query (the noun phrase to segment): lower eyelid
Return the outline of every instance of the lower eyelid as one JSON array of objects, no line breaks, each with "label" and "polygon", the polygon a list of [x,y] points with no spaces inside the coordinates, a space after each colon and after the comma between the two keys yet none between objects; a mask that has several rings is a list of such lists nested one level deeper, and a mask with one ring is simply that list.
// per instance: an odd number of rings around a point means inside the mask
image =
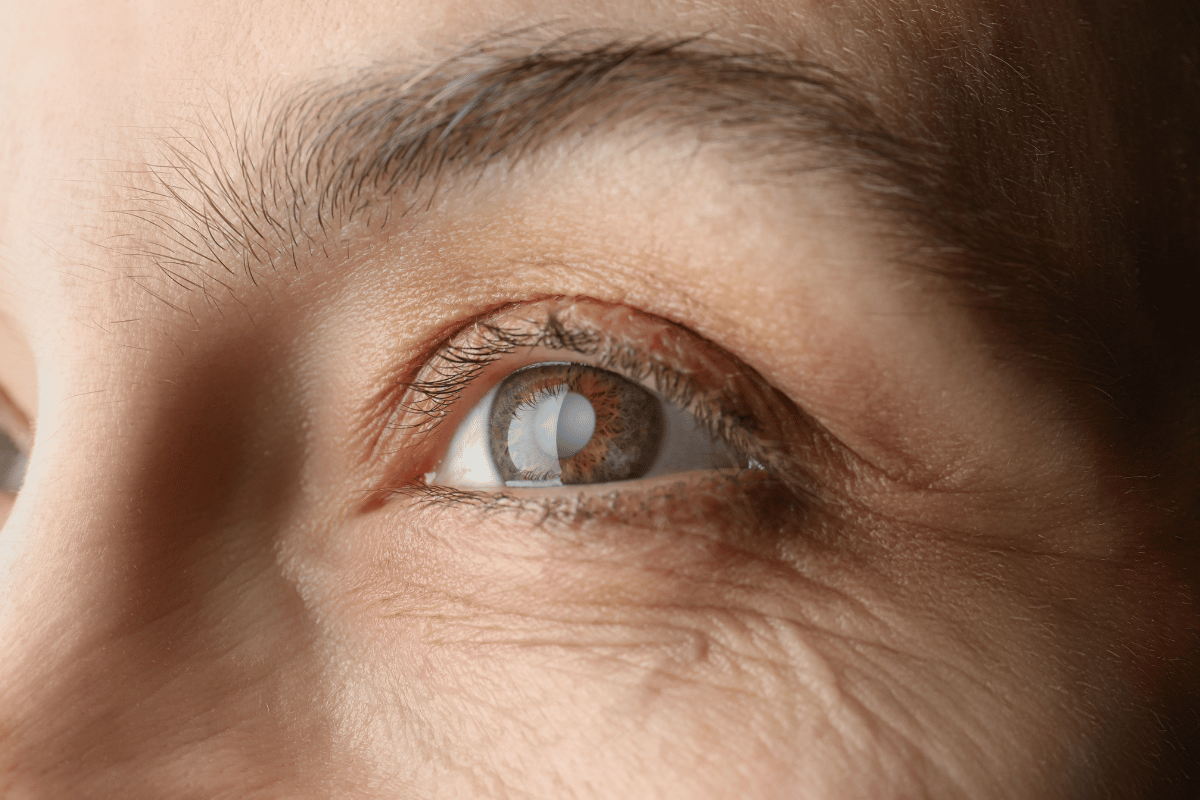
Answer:
[{"label": "lower eyelid", "polygon": [[464,524],[486,523],[490,519],[505,518],[524,522],[554,537],[566,533],[576,543],[580,534],[594,533],[604,537],[663,536],[669,539],[686,533],[766,551],[781,547],[818,507],[811,496],[800,496],[765,472],[730,469],[719,472],[699,471],[634,482],[530,490],[478,491],[414,483],[394,490],[394,495],[439,516],[454,515]]}]

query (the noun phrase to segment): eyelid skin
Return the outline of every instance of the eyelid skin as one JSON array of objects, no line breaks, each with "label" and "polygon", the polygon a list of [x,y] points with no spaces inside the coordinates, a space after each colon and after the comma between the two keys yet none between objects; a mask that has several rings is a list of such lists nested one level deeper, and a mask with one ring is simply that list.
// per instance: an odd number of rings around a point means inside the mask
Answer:
[{"label": "eyelid skin", "polygon": [[[567,358],[607,369],[643,384],[696,417],[700,428],[754,462],[775,482],[799,496],[816,496],[814,472],[833,455],[826,436],[793,403],[773,389],[756,372],[680,326],[628,308],[580,298],[547,300],[502,309],[464,327],[450,337],[411,378],[377,399],[370,420],[376,430],[362,439],[375,442],[374,452],[398,461],[384,484],[369,492],[368,508],[377,507],[393,494],[424,486],[420,476],[434,470],[460,420],[506,375],[527,364]],[[457,496],[440,488],[433,496]]]}]

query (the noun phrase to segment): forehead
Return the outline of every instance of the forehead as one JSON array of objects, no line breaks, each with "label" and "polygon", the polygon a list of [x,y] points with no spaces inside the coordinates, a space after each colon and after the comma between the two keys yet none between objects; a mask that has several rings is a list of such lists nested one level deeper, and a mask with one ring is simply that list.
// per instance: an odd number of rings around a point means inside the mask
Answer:
[{"label": "forehead", "polygon": [[[93,3],[56,0],[6,11],[4,71],[9,102],[57,107],[54,117],[99,127],[110,120],[158,122],[171,103],[195,104],[201,87],[232,103],[259,96],[267,82],[280,86],[383,62],[408,61],[415,67],[441,58],[457,48],[487,36],[543,25],[548,33],[577,30],[687,34],[710,32],[765,49],[779,48],[823,62],[880,88],[879,102],[904,105],[904,114],[924,114],[928,104],[914,103],[948,88],[938,72],[970,66],[1003,82],[1002,62],[1015,74],[1057,69],[1064,61],[1055,54],[1086,55],[1080,18],[1067,3],[1004,3],[964,0],[941,2],[864,2],[842,3],[736,0],[670,3],[503,0],[423,2],[419,0],[291,3],[274,0],[196,4],[160,1],[133,5],[109,0]],[[71,99],[71,109],[62,106],[60,98]]]},{"label": "forehead", "polygon": [[[956,266],[977,270],[961,280],[989,287],[1000,269],[1019,285],[1018,269],[1051,261],[1065,264],[1058,276],[1069,280],[1071,263],[1089,260],[1077,251],[1095,239],[1096,220],[1112,216],[1102,203],[1113,176],[1097,169],[1113,146],[1087,26],[1065,4],[732,2],[717,3],[455,2],[407,2],[166,4],[43,4],[17,11],[5,43],[6,102],[13,111],[0,124],[4,197],[0,212],[0,264],[79,306],[79,291],[96,292],[86,273],[120,259],[113,212],[126,207],[129,175],[160,162],[162,141],[193,136],[196,120],[224,119],[229,124],[203,129],[204,158],[228,158],[245,136],[265,136],[249,128],[258,111],[303,94],[309,85],[354,86],[355,76],[381,66],[391,74],[419,79],[422,70],[490,37],[524,31],[532,49],[560,35],[588,31],[595,37],[684,36],[698,33],[735,51],[777,54],[839,73],[890,134],[928,147],[941,161],[937,186],[909,187],[906,192],[946,212],[929,224],[946,249],[967,253]],[[1022,250],[988,263],[1017,227],[1023,232]],[[1045,304],[1068,293],[1055,286],[1013,302]],[[980,229],[980,207],[998,221],[991,231]],[[1065,194],[1062,187],[1074,184],[1083,190]]]},{"label": "forehead", "polygon": [[[252,108],[313,81],[334,82],[380,63],[413,73],[487,37],[536,28],[544,38],[580,31],[616,36],[705,34],[738,49],[785,53],[799,60],[817,62],[849,77],[893,132],[959,150],[988,170],[1012,168],[997,157],[1027,139],[1072,141],[1071,152],[1103,150],[1106,127],[1097,101],[1096,54],[1080,18],[1066,3],[920,2],[834,3],[738,0],[674,3],[503,0],[426,2],[420,0],[292,3],[267,0],[251,3],[81,3],[59,0],[8,9],[0,60],[4,106],[11,112],[0,117],[0,167],[7,196],[73,195],[72,187],[47,185],[55,181],[104,180],[105,159],[137,163],[150,132],[165,131],[217,109],[241,120]],[[1094,155],[1084,155],[1076,166],[1095,165]],[[1012,115],[1013,106],[1037,112]]]}]

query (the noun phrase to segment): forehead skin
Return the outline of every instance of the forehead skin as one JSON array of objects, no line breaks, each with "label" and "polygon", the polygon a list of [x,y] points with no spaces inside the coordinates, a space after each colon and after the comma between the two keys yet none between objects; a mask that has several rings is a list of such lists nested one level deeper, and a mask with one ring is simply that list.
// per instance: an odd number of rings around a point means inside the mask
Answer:
[{"label": "forehead skin", "polygon": [[[1119,415],[1077,387],[1104,357],[1124,367],[1149,322],[1117,297],[1132,280],[1135,248],[1118,233],[1133,182],[1119,164],[1123,139],[1103,57],[1081,10],[1066,3],[867,3],[301,2],[10,4],[0,31],[0,313],[0,382],[38,441],[28,482],[0,537],[0,788],[29,796],[700,797],[1135,797],[1166,772],[1194,655],[1189,570],[1167,560],[1184,514],[1107,439]],[[853,204],[836,178],[791,189],[746,184],[727,162],[700,155],[691,171],[686,136],[641,146],[590,141],[441,200],[426,226],[382,242],[347,237],[362,251],[307,261],[292,276],[213,273],[233,286],[219,304],[152,271],[137,243],[156,240],[142,181],[170,141],[209,131],[200,153],[235,164],[239,125],[299,85],[335,85],[381,63],[416,70],[495,33],[529,28],[690,35],[819,62],[849,77],[889,131],[935,150],[975,206],[896,233]],[[587,294],[684,321],[758,370],[880,470],[877,481],[844,476],[859,503],[835,522],[815,518],[812,541],[776,562],[728,542],[565,544],[515,520],[457,526],[453,514],[353,516],[350,496],[379,477],[322,436],[347,431],[389,362],[413,362],[441,329],[510,299]],[[752,259],[770,297],[745,293],[752,280],[689,251],[695,240],[733,264]],[[911,272],[894,255],[896,241],[921,243]],[[575,270],[511,267],[561,255]],[[922,458],[945,468],[932,474],[898,475]],[[858,408],[877,414],[866,434],[855,428]],[[661,274],[639,274],[640,259],[661,259]],[[979,300],[1007,268],[993,307]]]}]

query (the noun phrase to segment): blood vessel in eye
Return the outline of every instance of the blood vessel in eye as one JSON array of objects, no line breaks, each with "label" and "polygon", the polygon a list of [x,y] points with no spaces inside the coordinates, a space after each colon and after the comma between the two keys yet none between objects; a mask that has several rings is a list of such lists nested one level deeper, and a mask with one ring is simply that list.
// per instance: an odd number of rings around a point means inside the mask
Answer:
[{"label": "blood vessel in eye", "polygon": [[488,439],[492,459],[505,482],[538,482],[572,484],[600,483],[634,479],[644,475],[654,463],[663,443],[664,421],[662,402],[648,390],[611,371],[578,364],[555,363],[531,366],[513,373],[499,386],[489,414]]}]

